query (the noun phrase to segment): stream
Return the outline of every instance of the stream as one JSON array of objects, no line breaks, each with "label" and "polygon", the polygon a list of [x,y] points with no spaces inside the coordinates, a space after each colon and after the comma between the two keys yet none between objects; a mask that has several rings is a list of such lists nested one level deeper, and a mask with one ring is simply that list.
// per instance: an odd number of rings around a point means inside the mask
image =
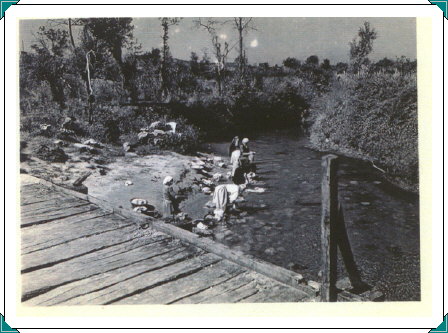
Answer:
[{"label": "stream", "polygon": [[[250,141],[250,149],[256,152],[257,174],[266,184],[267,192],[258,194],[252,193],[245,195],[247,201],[266,208],[253,210],[243,221],[223,226],[221,231],[216,234],[217,240],[229,246],[283,267],[296,270],[309,279],[317,280],[321,261],[320,235],[321,203],[321,157],[325,155],[306,148],[309,139],[296,135],[281,132],[258,136]],[[365,282],[376,287],[384,293],[387,301],[415,301],[420,299],[419,210],[418,196],[406,193],[384,182],[376,170],[366,163],[351,159],[341,158],[339,168],[339,196],[343,206],[348,234],[357,265]],[[217,154],[226,155],[229,143],[217,143],[208,145],[209,150]],[[343,263],[339,259],[338,268],[338,278],[344,277]]]}]

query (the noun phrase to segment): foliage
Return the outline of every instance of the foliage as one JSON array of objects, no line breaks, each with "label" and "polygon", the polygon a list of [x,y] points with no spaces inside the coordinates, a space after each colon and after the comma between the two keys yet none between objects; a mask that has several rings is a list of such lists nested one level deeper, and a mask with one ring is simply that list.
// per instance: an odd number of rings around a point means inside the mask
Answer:
[{"label": "foliage", "polygon": [[300,67],[301,63],[297,58],[289,57],[283,61],[283,65],[286,67],[293,69],[298,69]]},{"label": "foliage", "polygon": [[377,33],[375,29],[371,28],[369,22],[364,22],[363,27],[360,27],[358,33],[358,39],[355,38],[350,44],[350,56],[352,71],[356,73],[364,66],[368,66],[370,62],[367,56],[373,51],[373,42],[377,37]]},{"label": "foliage", "polygon": [[133,31],[132,18],[89,18],[82,20],[84,25],[85,47],[88,49],[93,49],[92,45],[86,45],[89,43],[99,45],[111,52],[112,56],[119,65],[122,61],[122,47],[130,46],[133,38]]},{"label": "foliage", "polygon": [[343,80],[333,82],[331,90],[314,104],[311,110],[314,123],[311,129],[311,141],[315,146],[325,150],[335,150],[356,157],[360,157],[370,160],[385,169],[389,177],[397,179],[413,189],[418,188],[418,158],[417,97],[416,72],[397,76],[389,74],[356,75],[347,77]]}]

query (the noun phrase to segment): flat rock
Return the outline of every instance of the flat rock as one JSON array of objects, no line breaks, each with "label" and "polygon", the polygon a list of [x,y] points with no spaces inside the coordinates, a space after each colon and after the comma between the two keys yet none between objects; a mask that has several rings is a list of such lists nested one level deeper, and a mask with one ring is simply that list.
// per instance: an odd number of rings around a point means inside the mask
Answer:
[{"label": "flat rock", "polygon": [[275,249],[271,247],[271,248],[266,249],[264,252],[265,254],[270,255],[274,255],[275,253]]}]

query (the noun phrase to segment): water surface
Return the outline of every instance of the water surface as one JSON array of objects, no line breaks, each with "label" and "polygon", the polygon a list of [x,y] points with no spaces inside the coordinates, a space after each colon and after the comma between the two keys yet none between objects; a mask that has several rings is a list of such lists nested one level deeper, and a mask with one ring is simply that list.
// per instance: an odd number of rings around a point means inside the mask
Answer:
[{"label": "water surface", "polygon": [[[320,239],[321,199],[321,158],[323,154],[307,149],[308,139],[299,136],[282,133],[275,133],[261,136],[251,140],[250,146],[256,153],[258,174],[266,184],[267,193],[245,195],[249,205],[253,204],[258,208],[250,212],[244,219],[232,220],[218,232],[218,240],[229,246],[284,267],[298,270],[307,278],[317,280],[321,257]],[[419,221],[418,197],[407,194],[385,183],[373,168],[365,163],[349,159],[341,159],[339,175],[339,193],[344,209],[347,229],[357,264],[365,281],[385,292],[387,300],[420,300]],[[209,149],[218,154],[226,154],[227,144],[210,144]],[[344,278],[345,274],[340,261],[339,266],[339,276]]]}]

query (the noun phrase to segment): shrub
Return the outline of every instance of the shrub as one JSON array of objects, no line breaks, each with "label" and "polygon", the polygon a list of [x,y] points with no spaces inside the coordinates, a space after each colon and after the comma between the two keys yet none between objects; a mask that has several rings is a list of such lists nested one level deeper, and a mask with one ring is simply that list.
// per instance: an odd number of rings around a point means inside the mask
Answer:
[{"label": "shrub", "polygon": [[314,103],[310,113],[313,120],[310,137],[312,144],[324,150],[335,150],[358,157],[360,156],[382,166],[390,177],[399,181],[414,189],[418,189],[418,152],[417,97],[416,75],[405,75],[393,76],[389,74],[373,74],[375,75],[351,76],[342,81],[335,81],[328,93]]}]

